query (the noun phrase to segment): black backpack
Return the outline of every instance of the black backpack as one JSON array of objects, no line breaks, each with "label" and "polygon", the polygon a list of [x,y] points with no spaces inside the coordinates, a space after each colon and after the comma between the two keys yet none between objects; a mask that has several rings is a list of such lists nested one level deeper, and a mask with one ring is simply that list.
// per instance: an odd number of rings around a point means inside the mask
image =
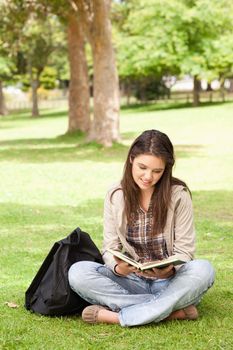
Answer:
[{"label": "black backpack", "polygon": [[58,316],[81,313],[84,308],[89,304],[77,294],[71,290],[68,280],[68,270],[73,263],[80,261],[91,261],[103,263],[101,254],[89,235],[78,228],[65,238],[55,243],[44,261],[25,294],[25,307],[26,309],[43,315]]}]

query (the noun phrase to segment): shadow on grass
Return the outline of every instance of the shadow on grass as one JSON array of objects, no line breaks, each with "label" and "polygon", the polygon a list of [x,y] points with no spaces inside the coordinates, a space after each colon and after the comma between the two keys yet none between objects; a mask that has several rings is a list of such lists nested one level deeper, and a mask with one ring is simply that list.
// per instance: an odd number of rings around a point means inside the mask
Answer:
[{"label": "shadow on grass", "polygon": [[[97,244],[101,247],[102,238],[103,212],[104,198],[91,198],[80,201],[77,206],[61,205],[52,205],[48,206],[38,205],[28,205],[11,202],[1,203],[1,239],[2,245],[6,251],[12,244],[20,250],[23,248],[33,247],[43,249],[49,242],[61,239],[78,226],[85,231],[89,233]],[[193,193],[193,199],[195,214],[195,220],[198,238],[198,254],[205,256],[223,256],[226,258],[231,255],[231,247],[233,243],[233,238],[230,233],[233,228],[232,222],[233,216],[230,205],[232,196],[232,191],[199,191]]]},{"label": "shadow on grass", "polygon": [[63,117],[68,116],[68,110],[66,109],[62,110],[57,110],[59,111],[53,110],[48,110],[42,111],[41,116],[41,118],[52,118]]},{"label": "shadow on grass", "polygon": [[31,110],[26,109],[24,110],[12,111],[10,114],[0,118],[0,122],[5,123],[3,122],[12,121],[21,121],[26,119],[35,120],[35,121],[40,119],[47,118],[66,117],[68,116],[68,110],[66,109],[41,109],[40,111],[40,115],[37,117],[32,117],[31,114]]},{"label": "shadow on grass", "polygon": [[232,255],[233,235],[232,236],[233,226],[233,216],[231,202],[232,204],[233,191],[219,190],[215,191],[193,191],[193,200],[195,224],[197,238],[196,251],[196,255],[200,258],[208,259],[213,262],[214,266],[224,266],[225,271],[230,268],[229,266],[233,267],[232,263],[230,263]]},{"label": "shadow on grass", "polygon": [[[80,226],[84,224],[89,226],[96,225],[97,222],[102,225],[102,221],[104,198],[92,198],[80,200],[76,206],[62,205],[49,205],[45,206],[41,205],[28,205],[11,202],[1,203],[2,228],[8,228],[21,226],[24,227],[28,226],[67,225]],[[233,214],[231,208],[231,202],[233,194],[233,191],[217,190],[219,191],[193,191],[192,195],[195,214],[195,220],[198,221],[202,232],[206,234],[210,224],[216,235],[217,235],[221,238],[223,233],[226,234],[233,225]],[[233,238],[230,234],[229,239],[233,240]]]},{"label": "shadow on grass", "polygon": [[9,112],[9,114],[2,116],[0,120],[3,121],[15,120],[29,118],[31,115],[31,110],[27,109],[23,109],[19,110],[13,110]]},{"label": "shadow on grass", "polygon": [[[6,243],[6,247],[11,240],[16,245],[21,245],[24,240],[36,245],[45,240],[51,239],[48,237],[54,237],[55,241],[61,239],[68,234],[78,226],[85,231],[85,230],[98,240],[102,239],[102,221],[104,198],[100,199],[92,199],[81,201],[77,206],[59,205],[52,206],[34,205],[28,205],[10,202],[1,203],[1,215],[3,219],[1,223],[3,228],[1,235],[2,244]],[[23,235],[15,234],[21,231],[25,231]],[[32,239],[35,234],[36,241]],[[5,236],[4,232],[7,232]]]},{"label": "shadow on grass", "polygon": [[88,143],[79,143],[77,139],[75,143],[71,141],[65,142],[51,142],[51,139],[43,139],[35,140],[30,140],[19,140],[13,141],[13,145],[4,145],[5,147],[0,143],[0,148],[2,145],[2,150],[0,151],[1,159],[7,161],[14,161],[23,163],[27,162],[32,163],[69,162],[78,162],[88,160],[99,162],[107,162],[124,161],[128,149],[129,148],[121,144],[115,144],[110,148],[106,148],[94,142]]},{"label": "shadow on grass", "polygon": [[[191,102],[177,102],[170,100],[166,101],[162,101],[158,100],[157,102],[153,102],[132,104],[128,106],[123,104],[121,107],[121,111],[127,114],[140,112],[149,112],[165,110],[195,108]],[[0,122],[19,120],[17,121],[28,119],[32,120],[36,120],[46,118],[68,117],[68,108],[59,108],[57,109],[40,109],[40,115],[37,117],[31,117],[31,110],[25,109],[21,110],[13,111],[8,115],[0,118]],[[221,101],[211,102],[205,101],[207,102],[201,102],[198,108],[208,107],[213,106],[220,106],[233,103],[233,101],[224,101],[226,102]]]},{"label": "shadow on grass", "polygon": [[[3,217],[1,229],[1,241],[2,247],[0,260],[1,266],[4,265],[4,271],[7,271],[7,277],[11,276],[13,280],[18,278],[18,276],[27,274],[32,277],[31,271],[36,272],[44,259],[55,242],[64,238],[72,232],[76,227],[80,227],[83,231],[88,232],[97,246],[101,249],[102,243],[102,227],[103,199],[92,199],[85,201],[74,207],[70,206],[21,205],[18,203],[1,203],[1,216]],[[13,266],[17,266],[17,268],[10,268]]]},{"label": "shadow on grass", "polygon": [[[28,205],[11,202],[1,203],[1,243],[4,248],[1,253],[1,259],[6,267],[17,266],[17,274],[20,273],[30,272],[33,268],[35,272],[55,241],[61,240],[77,227],[90,234],[97,246],[101,249],[103,238],[103,210],[104,198],[96,199],[86,199],[80,202],[77,206],[59,205]],[[196,224],[198,240],[197,257],[208,259],[221,271],[232,270],[232,250],[233,238],[230,233],[232,228],[232,215],[230,208],[230,199],[233,193],[229,191],[201,191],[193,193],[194,207],[198,209]],[[15,269],[9,268],[8,274],[16,275]],[[220,216],[215,216],[217,211]],[[229,220],[231,224],[229,228]]]},{"label": "shadow on grass", "polygon": [[[56,206],[51,205],[47,206],[27,205],[22,205],[18,203],[11,202],[1,203],[2,224],[14,224],[19,223],[26,224],[30,223],[37,224],[45,223],[46,224],[59,221],[65,223],[67,217],[71,216],[72,217],[82,216],[88,218],[88,221],[91,217],[102,216],[103,204],[104,198],[90,198],[80,200],[77,206],[64,206],[60,205]],[[193,191],[192,196],[196,219],[208,219],[214,222],[220,222],[224,221],[233,223],[233,214],[231,206],[233,195],[233,191],[219,190],[214,191]]]},{"label": "shadow on grass", "polygon": [[197,219],[201,218],[207,220],[217,221],[220,222],[224,221],[233,223],[232,201],[233,195],[233,191],[219,190],[217,191],[195,191],[192,193],[195,212],[195,216]]},{"label": "shadow on grass", "polygon": [[149,112],[165,110],[177,109],[196,108],[200,108],[214,106],[221,106],[227,104],[232,104],[233,102],[233,101],[227,101],[223,102],[219,101],[213,102],[201,102],[198,107],[194,107],[192,103],[188,102],[173,102],[168,100],[167,102],[162,101],[158,101],[157,103],[153,102],[144,104],[133,104],[129,106],[125,106],[127,105],[121,107],[121,110],[126,112],[127,114],[130,113]]},{"label": "shadow on grass", "polygon": [[[95,142],[86,142],[84,133],[79,132],[75,133],[62,135],[55,138],[29,139],[21,139],[5,141],[0,142],[0,152],[1,160],[9,161],[37,163],[43,162],[47,163],[52,162],[71,162],[89,160],[97,162],[114,162],[118,161],[123,162],[125,160],[129,147],[122,143],[114,143],[111,148],[106,148]],[[177,158],[187,158],[200,155],[203,148],[201,145],[177,145],[175,148]],[[135,133],[123,133],[122,137],[122,141],[129,140],[130,144],[135,137]]]}]

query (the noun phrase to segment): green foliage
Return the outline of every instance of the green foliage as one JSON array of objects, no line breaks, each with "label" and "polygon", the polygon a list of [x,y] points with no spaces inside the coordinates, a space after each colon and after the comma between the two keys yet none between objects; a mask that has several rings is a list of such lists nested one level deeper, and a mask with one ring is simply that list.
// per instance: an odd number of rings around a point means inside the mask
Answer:
[{"label": "green foliage", "polygon": [[187,33],[187,51],[181,66],[181,72],[188,73],[199,76],[199,78],[208,76],[209,67],[212,65],[213,71],[217,62],[214,63],[213,59],[217,50],[219,55],[221,55],[221,48],[216,46],[216,42],[222,41],[224,35],[230,32],[233,33],[233,29],[231,24],[233,19],[233,11],[232,2],[227,0],[220,2],[215,0],[210,3],[208,0],[198,0],[189,8],[187,10],[184,17],[183,25]]},{"label": "green foliage", "polygon": [[228,33],[224,35],[212,42],[212,47],[206,46],[205,51],[205,55],[208,59],[208,65],[207,76],[209,80],[217,78],[225,78],[233,76],[233,37],[232,33]]},{"label": "green foliage", "polygon": [[[54,65],[54,67],[49,66],[45,66],[41,75],[40,76],[40,86],[45,89],[50,90],[51,90],[57,87],[58,85],[58,77],[59,73],[56,69]],[[30,88],[30,78],[29,74],[25,74],[21,77],[22,89],[24,91],[28,91]],[[34,74],[36,75],[36,70],[34,70]]]},{"label": "green foliage", "polygon": [[12,76],[12,75],[16,68],[13,61],[6,57],[0,56],[0,79],[6,81],[4,80],[9,80]]},{"label": "green foliage", "polygon": [[[19,26],[19,21],[14,27],[13,23],[14,19],[12,17],[10,21],[10,8],[12,8],[13,4],[11,4],[6,1],[0,3],[0,12],[5,14],[4,16],[0,16],[0,79],[5,83],[10,81],[12,82],[16,80],[16,61],[14,55],[16,48],[17,36],[15,27]],[[22,12],[22,18],[25,16]]]},{"label": "green foliage", "polygon": [[[2,51],[6,57],[10,57],[17,69],[19,74],[25,75],[29,74],[30,79],[38,79],[46,66],[50,64],[50,60],[52,55],[64,55],[64,50],[66,50],[66,40],[63,26],[56,16],[48,12],[46,4],[42,2],[37,2],[31,1],[23,2],[14,0],[16,1],[6,1],[0,4],[0,11],[6,15],[0,20],[1,27],[0,34],[0,42],[3,48]],[[10,72],[8,69],[8,74],[13,75],[12,68]],[[52,64],[56,66],[56,61],[54,60]],[[22,79],[27,80],[27,76]]]},{"label": "green foliage", "polygon": [[27,62],[27,66],[34,68],[35,75],[41,76],[40,75],[45,67],[49,62],[50,55],[56,51],[57,54],[59,54],[59,49],[63,48],[65,40],[63,31],[60,23],[55,16],[49,15],[46,20],[40,19],[36,17],[32,17],[26,22],[23,30],[21,52],[24,56]]},{"label": "green foliage", "polygon": [[162,80],[157,80],[152,77],[145,77],[147,78],[142,78],[135,81],[135,89],[134,87],[135,93],[135,97],[140,101],[148,101],[157,99],[161,97],[168,96],[169,94],[169,89],[167,88]]},{"label": "green foliage", "polygon": [[57,78],[57,70],[52,67],[45,67],[45,68],[40,78],[40,82],[42,87],[49,90],[52,89],[54,89],[57,85],[56,76]]},{"label": "green foliage", "polygon": [[[200,77],[209,77],[212,71],[214,76],[223,71],[225,72],[231,72],[233,64],[232,65],[233,9],[233,5],[231,0],[220,1],[216,0],[211,1],[207,0],[182,1],[178,0],[151,0],[150,2],[143,0],[132,0],[126,2],[115,4],[113,13],[114,25],[114,32],[117,51],[119,73],[122,78],[154,75],[156,78],[168,75],[187,74]],[[229,38],[226,42],[226,37]]]},{"label": "green foliage", "polygon": [[51,54],[49,61],[50,67],[52,67],[55,71],[56,69],[56,79],[58,79],[60,81],[65,81],[69,80],[70,74],[69,69],[69,65],[67,57],[67,50],[65,40],[63,44],[64,45],[63,47],[59,52],[55,51]]},{"label": "green foliage", "polygon": [[155,0],[148,2],[142,1],[131,1],[129,5],[129,9],[127,17],[123,26],[123,36],[117,41],[118,47],[119,71],[121,76],[140,75],[153,75],[157,77],[161,77],[166,73],[175,73],[179,67],[177,53],[181,54],[184,50],[184,43],[183,32],[178,29],[182,18],[183,7],[180,2],[168,1],[163,2]]}]

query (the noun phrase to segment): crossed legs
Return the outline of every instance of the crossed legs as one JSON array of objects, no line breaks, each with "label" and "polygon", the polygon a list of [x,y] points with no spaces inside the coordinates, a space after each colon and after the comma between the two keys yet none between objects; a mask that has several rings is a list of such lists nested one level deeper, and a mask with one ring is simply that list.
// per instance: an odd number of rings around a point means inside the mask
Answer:
[{"label": "crossed legs", "polygon": [[123,326],[132,326],[146,324],[152,322],[158,322],[165,319],[187,319],[187,314],[194,318],[195,310],[194,305],[198,304],[203,294],[210,288],[214,281],[214,271],[210,263],[205,260],[193,260],[183,265],[176,274],[175,276],[166,280],[150,280],[139,277],[134,274],[124,277],[118,277],[108,268],[100,264],[85,261],[77,263],[71,266],[69,273],[69,280],[71,288],[83,298],[92,304],[103,305],[109,309],[102,308],[96,311],[96,322],[119,323]]}]

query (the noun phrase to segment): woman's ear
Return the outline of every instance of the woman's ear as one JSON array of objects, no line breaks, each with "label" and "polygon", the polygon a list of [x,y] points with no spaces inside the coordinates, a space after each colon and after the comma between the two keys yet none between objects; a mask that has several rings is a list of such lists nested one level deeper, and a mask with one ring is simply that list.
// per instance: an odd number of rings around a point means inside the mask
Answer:
[{"label": "woman's ear", "polygon": [[133,162],[132,156],[130,156],[129,160],[130,158],[130,164],[134,163]]}]

